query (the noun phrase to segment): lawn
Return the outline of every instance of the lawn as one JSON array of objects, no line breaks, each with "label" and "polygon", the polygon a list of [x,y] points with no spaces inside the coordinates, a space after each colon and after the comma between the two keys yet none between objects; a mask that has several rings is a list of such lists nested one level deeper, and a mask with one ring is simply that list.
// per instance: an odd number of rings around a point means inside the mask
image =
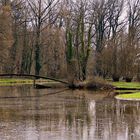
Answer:
[{"label": "lawn", "polygon": [[124,94],[116,96],[116,98],[121,99],[125,99],[128,100],[126,99],[134,100],[132,99],[136,100],[134,99],[140,99],[140,92],[136,92],[138,93],[126,94]]},{"label": "lawn", "polygon": [[[140,83],[138,82],[112,82],[112,85],[118,88],[122,88],[125,90],[116,90],[117,93],[119,93],[121,94],[116,96],[117,99],[130,100],[140,100]],[[135,90],[130,90],[133,89]]]},{"label": "lawn", "polygon": [[32,84],[33,82],[33,80],[25,79],[21,79],[7,78],[2,78],[4,79],[0,79],[0,86],[6,86],[18,84]]},{"label": "lawn", "polygon": [[116,87],[120,88],[124,88],[128,89],[131,88],[140,89],[140,83],[138,82],[112,82],[111,84]]},{"label": "lawn", "polygon": [[[4,78],[0,79],[0,86],[8,86],[26,84],[33,84],[33,80],[29,79],[20,79],[16,78],[18,79],[14,78]],[[39,83],[50,85],[58,84],[60,82],[51,81],[53,80],[48,80],[38,79],[37,81],[36,79],[36,84],[41,84]]]},{"label": "lawn", "polygon": [[123,94],[128,93],[135,93],[140,91],[138,90],[115,90],[116,93],[125,93]]}]

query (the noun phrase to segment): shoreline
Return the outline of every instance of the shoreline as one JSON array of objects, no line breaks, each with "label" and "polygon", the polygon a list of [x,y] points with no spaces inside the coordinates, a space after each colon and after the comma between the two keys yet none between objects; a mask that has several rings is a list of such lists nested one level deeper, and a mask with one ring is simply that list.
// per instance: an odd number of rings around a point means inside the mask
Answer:
[{"label": "shoreline", "polygon": [[115,99],[123,101],[140,101],[140,99],[136,98],[125,98],[117,97],[116,95]]}]

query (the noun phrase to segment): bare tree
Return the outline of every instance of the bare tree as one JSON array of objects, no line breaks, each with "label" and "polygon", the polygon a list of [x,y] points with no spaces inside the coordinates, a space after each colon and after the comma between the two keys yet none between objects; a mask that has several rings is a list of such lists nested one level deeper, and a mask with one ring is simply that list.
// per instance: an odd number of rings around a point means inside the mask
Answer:
[{"label": "bare tree", "polygon": [[138,49],[137,47],[137,43],[139,39],[139,35],[140,21],[140,1],[138,0],[136,0],[132,1],[128,0],[128,14],[127,12],[128,18],[128,33],[126,46],[124,52],[125,50],[126,55],[127,55],[125,59],[126,60],[125,65],[125,75],[126,73],[125,77],[127,78],[131,78],[131,80],[133,76],[135,71],[135,61]]},{"label": "bare tree", "polygon": [[55,7],[58,4],[59,0],[56,1],[52,0],[46,0],[48,1],[42,0],[38,0],[34,1],[30,0],[27,0],[28,4],[29,4],[30,10],[31,11],[30,15],[32,18],[32,25],[35,35],[35,43],[34,47],[35,55],[35,74],[38,75],[39,75],[39,74],[41,67],[41,56],[40,56],[42,44],[41,38],[41,34],[43,29],[44,28],[49,25],[49,26],[54,23],[57,17],[57,14],[51,15],[52,12],[51,12]]},{"label": "bare tree", "polygon": [[101,75],[102,75],[101,68],[101,53],[104,47],[105,37],[105,33],[107,21],[107,2],[104,0],[100,0],[102,1],[93,1],[92,8],[94,11],[93,13],[95,18],[94,25],[94,29],[95,35],[94,42],[96,50],[96,54],[95,52],[96,58],[96,64],[95,68],[96,74]]},{"label": "bare tree", "polygon": [[1,5],[0,10],[1,10],[0,13],[0,53],[1,51],[0,56],[0,62],[1,68],[0,66],[1,71],[6,72],[8,71],[8,65],[4,65],[7,64],[7,61],[9,64],[9,58],[8,60],[9,53],[9,49],[11,48],[13,41],[12,31],[12,27],[11,22],[12,22],[11,13],[11,7],[9,3],[1,3],[4,5]]},{"label": "bare tree", "polygon": [[90,10],[90,5],[89,1],[85,0],[81,0],[83,1],[73,1],[70,3],[67,2],[67,7],[65,11],[69,11],[66,13],[68,13],[65,18],[66,26],[66,33],[67,57],[68,63],[74,60],[75,60],[77,64],[77,68],[74,69],[77,69],[76,75],[77,79],[81,80],[85,80],[86,78],[87,68],[87,64],[90,52],[92,35],[93,20],[93,16]]},{"label": "bare tree", "polygon": [[122,0],[109,0],[108,3],[108,15],[107,19],[108,23],[108,37],[110,44],[109,48],[110,46],[112,49],[112,55],[111,60],[112,68],[111,72],[112,70],[112,76],[114,80],[119,78],[120,77],[119,66],[119,58],[118,54],[119,50],[118,39],[119,31],[120,33],[121,29],[123,26],[124,21],[120,20],[121,14],[122,16],[123,5],[124,1]]}]

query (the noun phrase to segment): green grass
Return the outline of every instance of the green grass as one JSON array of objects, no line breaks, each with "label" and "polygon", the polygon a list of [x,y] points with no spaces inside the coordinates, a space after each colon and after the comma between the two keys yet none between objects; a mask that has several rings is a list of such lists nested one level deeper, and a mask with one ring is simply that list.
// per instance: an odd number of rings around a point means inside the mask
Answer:
[{"label": "green grass", "polygon": [[[130,100],[139,100],[140,98],[140,92],[139,91],[140,87],[140,83],[136,82],[112,82],[112,85],[119,88],[124,88],[125,89],[126,87],[126,90],[116,90],[117,93],[121,93],[121,94],[116,96],[117,99]],[[131,88],[135,90],[128,90],[129,88],[131,89]],[[128,93],[129,92],[131,93]]]},{"label": "green grass", "polygon": [[[2,78],[4,79],[0,79],[0,86],[11,86],[18,85],[29,84],[33,84],[33,80],[29,79],[20,79],[16,78],[18,79],[12,78]],[[44,83],[49,84],[57,84],[60,82],[51,81],[53,80],[48,80],[38,79],[37,81],[36,79],[36,84],[42,83],[46,84]]]},{"label": "green grass", "polygon": [[136,92],[138,93],[126,94],[124,94],[116,96],[117,98],[124,99],[133,99],[131,100],[136,99],[140,99],[140,92]]},{"label": "green grass", "polygon": [[12,79],[8,78],[4,78],[6,79],[0,79],[0,86],[7,86],[11,85],[24,84],[32,84],[33,82],[33,80],[25,79],[16,79],[10,78]]},{"label": "green grass", "polygon": [[115,90],[115,92],[120,93],[134,93],[139,91],[137,90]]},{"label": "green grass", "polygon": [[127,82],[112,82],[112,85],[117,87],[120,88],[127,88],[127,89],[131,88],[140,89],[140,83],[136,82],[129,82],[131,83]]}]

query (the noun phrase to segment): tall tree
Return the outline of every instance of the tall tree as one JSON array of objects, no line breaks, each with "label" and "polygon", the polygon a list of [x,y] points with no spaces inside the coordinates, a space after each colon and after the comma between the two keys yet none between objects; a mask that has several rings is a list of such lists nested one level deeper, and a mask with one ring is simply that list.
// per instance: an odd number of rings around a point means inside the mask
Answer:
[{"label": "tall tree", "polygon": [[[58,4],[59,0],[53,1],[55,0],[46,0],[48,1],[42,0],[38,0],[34,1],[30,0],[27,0],[30,8],[31,14],[30,14],[32,18],[32,24],[35,35],[35,43],[34,47],[35,57],[35,74],[38,75],[39,75],[41,67],[41,52],[42,44],[41,35],[43,28],[44,28],[49,25],[49,26],[54,23],[57,17],[57,14],[55,14],[51,12],[56,5]],[[51,15],[51,13],[53,14],[55,15]]]},{"label": "tall tree", "polygon": [[140,21],[140,0],[133,0],[135,1],[128,0],[128,14],[127,12],[128,18],[128,33],[126,46],[124,51],[125,51],[126,56],[127,54],[125,61],[126,59],[125,66],[125,75],[126,73],[125,77],[127,77],[132,78],[134,74],[135,66],[135,61],[138,49],[137,44],[138,40],[139,42],[139,37]]},{"label": "tall tree", "polygon": [[120,76],[119,67],[119,61],[118,50],[119,52],[118,38],[119,32],[120,32],[124,21],[120,20],[120,18],[122,14],[123,6],[123,2],[125,1],[121,0],[109,0],[108,3],[108,15],[107,19],[109,27],[108,28],[108,39],[110,43],[110,44],[109,48],[110,46],[112,50],[111,65],[112,63],[112,77],[115,79]]},{"label": "tall tree", "polygon": [[94,23],[95,37],[94,42],[96,50],[95,57],[96,61],[95,70],[97,75],[102,75],[101,64],[101,53],[104,47],[105,37],[105,32],[107,24],[107,2],[104,0],[100,0],[102,1],[93,1],[92,8],[93,10],[94,8],[94,12],[93,12],[95,19]]},{"label": "tall tree", "polygon": [[9,50],[12,45],[13,41],[12,31],[12,27],[11,22],[12,22],[11,17],[11,7],[9,2],[11,1],[5,1],[5,4],[4,1],[2,1],[2,4],[0,8],[1,9],[0,18],[0,48],[1,52],[0,57],[1,71],[3,71],[8,72],[9,70],[9,65],[4,65],[8,63],[7,62],[9,63]]}]

